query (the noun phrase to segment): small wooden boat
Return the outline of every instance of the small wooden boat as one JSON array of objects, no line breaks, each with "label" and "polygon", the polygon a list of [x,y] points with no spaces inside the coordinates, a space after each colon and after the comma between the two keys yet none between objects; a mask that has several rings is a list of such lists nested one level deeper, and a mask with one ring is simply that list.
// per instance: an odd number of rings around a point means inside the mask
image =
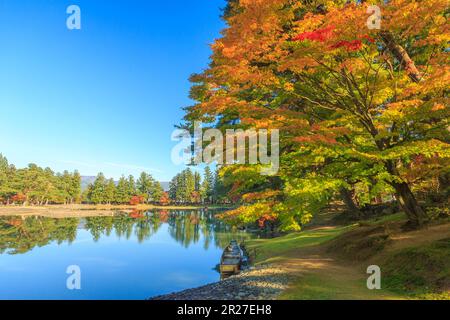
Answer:
[{"label": "small wooden boat", "polygon": [[243,255],[241,250],[237,242],[238,241],[233,240],[225,249],[222,255],[220,265],[220,272],[227,274],[234,274],[239,272],[240,270]]}]

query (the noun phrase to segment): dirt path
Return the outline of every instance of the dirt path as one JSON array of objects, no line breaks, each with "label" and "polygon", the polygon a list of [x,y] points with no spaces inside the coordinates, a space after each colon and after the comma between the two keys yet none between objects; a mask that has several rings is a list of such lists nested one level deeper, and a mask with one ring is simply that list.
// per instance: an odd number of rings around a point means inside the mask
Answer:
[{"label": "dirt path", "polygon": [[368,290],[366,283],[369,276],[366,272],[368,266],[374,264],[382,264],[383,259],[393,252],[404,248],[424,245],[440,239],[450,238],[450,223],[440,225],[430,226],[421,230],[405,233],[395,232],[389,236],[391,240],[381,252],[362,262],[344,260],[334,255],[327,250],[327,245],[322,245],[292,250],[275,264],[297,279],[290,283],[290,287],[280,295],[279,299],[405,299],[406,297],[383,289],[379,290]]},{"label": "dirt path", "polygon": [[279,299],[298,299],[302,300],[319,299],[399,299],[403,297],[381,290],[368,290],[366,283],[367,279],[366,268],[368,267],[363,264],[351,264],[340,261],[325,251],[323,247],[304,250],[299,250],[292,255],[295,255],[281,262],[276,265],[282,268],[296,279],[290,284],[289,288],[280,295]]},{"label": "dirt path", "polygon": [[386,249],[387,253],[408,247],[424,245],[431,243],[431,242],[447,238],[450,238],[450,224],[443,224],[439,225],[429,226],[423,229],[415,231],[391,235],[390,239],[393,240]]}]

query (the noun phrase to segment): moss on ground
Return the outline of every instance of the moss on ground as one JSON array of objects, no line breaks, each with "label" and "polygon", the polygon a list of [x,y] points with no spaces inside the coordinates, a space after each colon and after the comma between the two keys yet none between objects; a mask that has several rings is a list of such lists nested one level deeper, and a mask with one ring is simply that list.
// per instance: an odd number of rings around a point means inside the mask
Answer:
[{"label": "moss on ground", "polygon": [[345,233],[330,242],[328,246],[327,251],[331,254],[345,260],[350,261],[356,260],[357,261],[364,261],[382,251],[389,242],[390,241],[388,228],[382,225],[375,225],[377,226],[361,227]]},{"label": "moss on ground", "polygon": [[425,246],[403,249],[394,253],[387,258],[383,266],[384,275],[383,279],[386,287],[395,292],[403,292],[415,297],[430,299],[450,298],[450,238],[437,241]]}]

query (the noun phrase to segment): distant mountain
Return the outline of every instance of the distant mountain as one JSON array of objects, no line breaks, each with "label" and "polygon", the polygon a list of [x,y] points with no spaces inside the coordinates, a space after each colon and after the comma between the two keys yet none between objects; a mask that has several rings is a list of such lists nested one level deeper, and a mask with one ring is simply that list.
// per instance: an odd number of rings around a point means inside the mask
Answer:
[{"label": "distant mountain", "polygon": [[169,189],[169,182],[160,181],[160,183],[162,187],[164,190],[164,191],[168,191]]},{"label": "distant mountain", "polygon": [[[81,176],[81,187],[82,191],[86,190],[90,184],[93,184],[96,178],[95,176]],[[165,192],[169,190],[169,182],[167,182],[161,181],[160,183]],[[117,184],[117,181],[114,182]]]},{"label": "distant mountain", "polygon": [[81,176],[81,190],[83,191],[87,189],[90,184],[93,184],[96,178],[95,176]]}]

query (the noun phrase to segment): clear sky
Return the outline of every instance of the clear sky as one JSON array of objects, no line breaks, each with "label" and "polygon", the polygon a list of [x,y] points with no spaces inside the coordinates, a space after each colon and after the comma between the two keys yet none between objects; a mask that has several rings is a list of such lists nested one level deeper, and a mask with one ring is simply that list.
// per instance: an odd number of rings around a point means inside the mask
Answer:
[{"label": "clear sky", "polygon": [[[48,166],[57,171],[78,169],[82,175],[95,175],[101,170],[106,176],[117,178],[121,175],[136,174],[145,169],[160,180],[168,180],[182,168],[171,163],[170,152],[175,143],[169,139],[175,124],[179,123],[183,115],[181,108],[192,103],[188,98],[189,85],[188,76],[207,67],[211,44],[225,24],[220,20],[221,10],[225,4],[225,0],[70,0],[0,0],[0,152],[19,168],[32,162],[44,167]],[[81,9],[81,30],[68,30],[66,26],[66,7],[76,3]]]}]

